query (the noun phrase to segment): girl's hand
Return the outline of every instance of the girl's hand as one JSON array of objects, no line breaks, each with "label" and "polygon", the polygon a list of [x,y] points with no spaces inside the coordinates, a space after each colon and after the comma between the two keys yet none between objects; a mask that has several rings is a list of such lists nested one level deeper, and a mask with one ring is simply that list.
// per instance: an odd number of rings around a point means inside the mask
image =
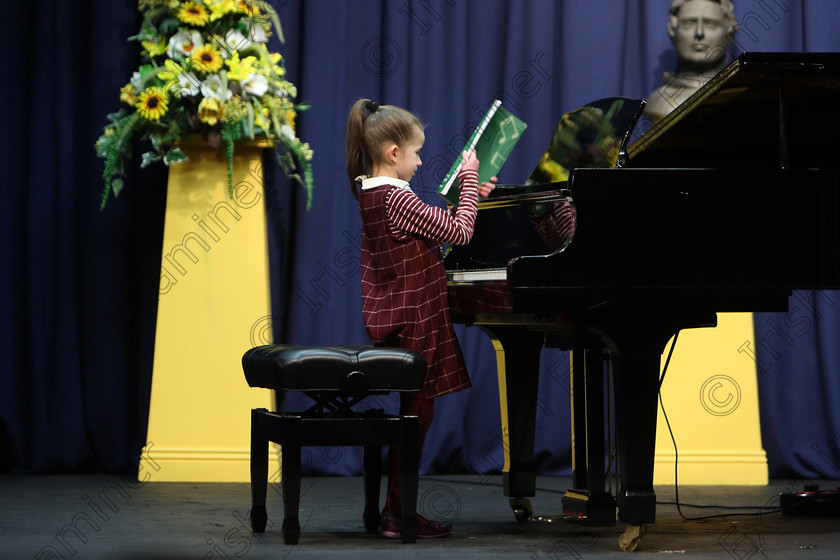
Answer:
[{"label": "girl's hand", "polygon": [[480,185],[478,190],[479,194],[479,199],[485,199],[489,196],[490,192],[494,189],[498,180],[496,176],[494,176],[489,179],[489,182],[484,182]]},{"label": "girl's hand", "polygon": [[462,152],[462,170],[473,171],[478,172],[479,166],[479,161],[476,155],[475,150],[471,150]]}]

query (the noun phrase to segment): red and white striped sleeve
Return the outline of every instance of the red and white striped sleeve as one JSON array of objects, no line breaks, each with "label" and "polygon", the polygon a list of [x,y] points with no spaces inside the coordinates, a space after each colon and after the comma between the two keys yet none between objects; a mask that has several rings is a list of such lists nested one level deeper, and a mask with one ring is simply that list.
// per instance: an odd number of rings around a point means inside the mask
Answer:
[{"label": "red and white striped sleeve", "polygon": [[428,238],[438,243],[467,244],[472,237],[477,210],[478,196],[478,172],[462,170],[459,175],[460,189],[459,201],[454,214],[446,209],[426,204],[410,190],[394,188],[386,199],[387,214],[395,236],[399,238],[403,234],[414,234]]}]

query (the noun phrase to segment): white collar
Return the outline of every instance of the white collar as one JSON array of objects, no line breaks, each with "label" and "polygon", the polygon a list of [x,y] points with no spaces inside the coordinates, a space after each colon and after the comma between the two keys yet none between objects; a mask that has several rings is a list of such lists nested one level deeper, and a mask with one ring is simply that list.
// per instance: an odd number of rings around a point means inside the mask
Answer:
[{"label": "white collar", "polygon": [[399,179],[386,176],[368,177],[363,175],[356,178],[357,182],[361,181],[361,187],[363,191],[385,185],[392,185],[407,190],[411,190],[409,182]]}]

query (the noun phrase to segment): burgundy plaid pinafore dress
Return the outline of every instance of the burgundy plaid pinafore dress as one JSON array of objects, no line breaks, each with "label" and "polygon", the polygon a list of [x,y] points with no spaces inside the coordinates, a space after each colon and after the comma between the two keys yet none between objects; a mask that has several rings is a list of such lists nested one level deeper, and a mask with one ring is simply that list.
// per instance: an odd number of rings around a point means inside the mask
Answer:
[{"label": "burgundy plaid pinafore dress", "polygon": [[411,190],[389,185],[385,185],[362,191],[359,198],[363,227],[361,260],[362,312],[366,330],[374,345],[411,349],[423,355],[428,363],[427,377],[421,397],[431,398],[469,388],[470,384],[460,346],[455,335],[450,315],[445,273],[439,243],[454,242],[467,243],[471,237],[477,208],[477,174],[468,174],[468,180],[463,180],[461,200],[457,214],[423,203]]}]

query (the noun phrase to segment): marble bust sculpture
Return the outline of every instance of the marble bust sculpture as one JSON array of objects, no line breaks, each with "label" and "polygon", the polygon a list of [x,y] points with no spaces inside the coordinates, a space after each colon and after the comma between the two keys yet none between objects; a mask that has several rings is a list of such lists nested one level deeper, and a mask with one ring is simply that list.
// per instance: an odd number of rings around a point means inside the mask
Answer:
[{"label": "marble bust sculpture", "polygon": [[662,86],[650,94],[644,114],[654,121],[661,119],[688,98],[727,65],[727,49],[731,45],[738,27],[733,5],[731,0],[674,0],[671,6],[667,29],[678,58],[678,65],[676,73],[666,72]]}]

